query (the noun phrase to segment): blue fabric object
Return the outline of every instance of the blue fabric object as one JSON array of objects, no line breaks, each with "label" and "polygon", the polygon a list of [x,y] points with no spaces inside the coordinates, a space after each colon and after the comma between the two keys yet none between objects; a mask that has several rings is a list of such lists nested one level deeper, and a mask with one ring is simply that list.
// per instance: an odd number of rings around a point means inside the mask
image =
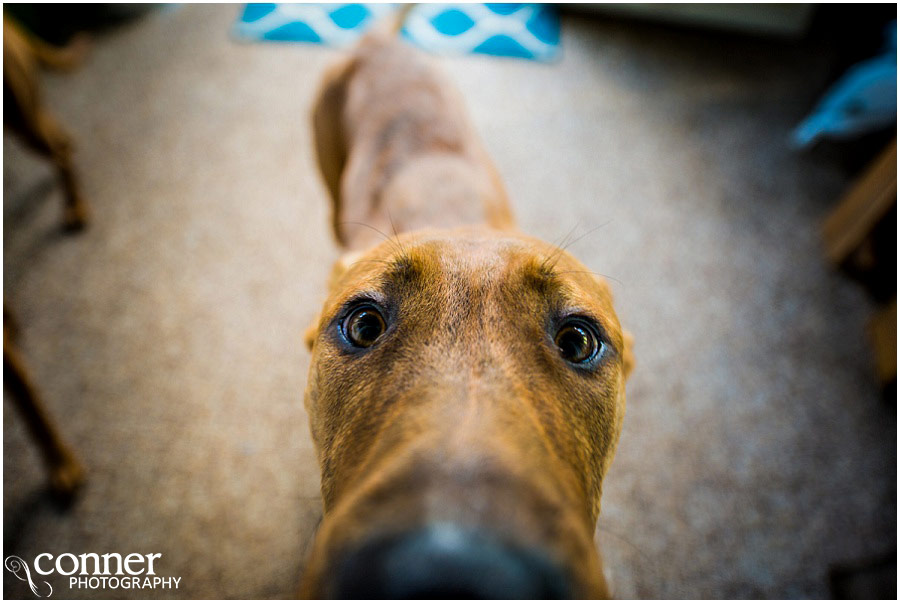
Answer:
[{"label": "blue fabric object", "polygon": [[360,4],[349,4],[329,13],[332,19],[339,27],[346,29],[354,29],[358,28],[364,24],[371,13],[366,7]]},{"label": "blue fabric object", "polygon": [[302,41],[320,43],[321,39],[315,31],[305,23],[301,22],[291,22],[280,26],[263,34],[263,38],[267,40],[278,41]]},{"label": "blue fabric object", "polygon": [[247,4],[241,19],[247,22],[252,22],[257,20],[274,11],[276,8],[276,4]]},{"label": "blue fabric object", "polygon": [[470,17],[461,11],[454,9],[450,9],[438,15],[430,21],[437,31],[444,35],[451,36],[459,35],[472,28],[476,24]]},{"label": "blue fabric object", "polygon": [[[404,38],[426,50],[444,54],[478,53],[548,61],[558,57],[560,34],[559,21],[555,7],[551,5],[518,3],[514,4],[418,4],[410,10],[401,32]],[[234,28],[235,36],[247,40],[296,41],[318,43],[340,47],[348,46],[369,30],[376,21],[401,8],[396,4],[246,4]]]},{"label": "blue fabric object", "polygon": [[472,50],[471,52],[487,54],[498,56],[508,56],[524,58],[533,58],[531,52],[518,43],[515,39],[505,35],[495,35],[487,38]]},{"label": "blue fabric object", "polygon": [[424,49],[443,54],[481,53],[490,55],[515,57],[546,61],[555,60],[559,55],[560,27],[556,7],[552,5],[519,3],[513,4],[418,4],[410,11],[402,31],[404,37]]},{"label": "blue fabric object", "polygon": [[887,27],[885,50],[883,54],[854,65],[830,88],[819,102],[813,112],[796,127],[791,136],[791,144],[798,149],[810,146],[822,137],[845,139],[860,135],[896,123],[897,111],[897,21]]},{"label": "blue fabric object", "polygon": [[396,10],[395,5],[389,4],[246,4],[234,28],[234,35],[241,39],[253,41],[265,40],[319,43],[339,47],[345,47],[353,43],[378,20]]}]

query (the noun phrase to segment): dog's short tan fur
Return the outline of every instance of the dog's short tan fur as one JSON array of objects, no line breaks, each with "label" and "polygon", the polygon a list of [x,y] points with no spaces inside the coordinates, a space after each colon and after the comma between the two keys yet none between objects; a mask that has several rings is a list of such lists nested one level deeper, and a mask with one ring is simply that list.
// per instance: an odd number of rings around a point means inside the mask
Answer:
[{"label": "dog's short tan fur", "polygon": [[[484,224],[500,229],[512,228],[513,220],[504,186],[465,115],[459,94],[437,77],[432,67],[400,43],[387,43],[381,35],[365,37],[352,59],[337,66],[328,74],[313,116],[320,169],[334,201],[334,229],[340,243],[349,249],[368,249],[380,240],[378,232],[411,232],[424,228]],[[361,222],[371,228],[359,228]]]},{"label": "dog's short tan fur", "polygon": [[[364,38],[349,58],[328,73],[314,111],[315,138],[320,167],[334,203],[334,227],[337,238],[348,251],[335,268],[324,309],[306,337],[313,353],[305,401],[321,466],[325,513],[303,581],[302,595],[327,598],[336,556],[374,536],[440,522],[464,525],[540,551],[566,568],[574,596],[599,597],[609,595],[593,541],[604,475],[614,455],[625,409],[625,380],[632,364],[628,342],[617,320],[608,286],[565,251],[515,231],[504,187],[466,117],[457,94],[424,58],[402,43],[380,33]],[[605,358],[593,371],[573,367],[560,358],[551,333],[554,317],[575,314],[593,318],[609,339]],[[371,299],[389,309],[388,328],[376,345],[359,354],[346,351],[337,332],[348,302]]]}]

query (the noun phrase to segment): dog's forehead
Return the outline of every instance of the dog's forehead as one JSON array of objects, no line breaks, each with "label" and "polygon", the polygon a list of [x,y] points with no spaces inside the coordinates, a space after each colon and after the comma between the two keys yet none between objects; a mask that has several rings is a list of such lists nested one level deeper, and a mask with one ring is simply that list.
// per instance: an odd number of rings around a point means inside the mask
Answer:
[{"label": "dog's forehead", "polygon": [[540,240],[512,231],[498,231],[478,226],[453,230],[423,231],[391,238],[356,259],[341,281],[344,296],[351,293],[348,289],[376,288],[388,283],[404,281],[431,284],[444,282],[467,283],[477,286],[488,286],[501,284],[545,286],[592,305],[611,307],[612,301],[608,285],[602,277],[592,272],[565,250]]},{"label": "dog's forehead", "polygon": [[531,261],[540,261],[541,254],[539,250],[515,238],[464,236],[456,237],[449,236],[431,239],[420,240],[413,243],[407,253],[411,259],[420,259],[422,267],[435,273],[435,276],[446,275],[464,275],[486,281],[491,281],[506,277],[522,264]]},{"label": "dog's forehead", "polygon": [[554,279],[578,287],[599,285],[605,289],[606,283],[602,277],[592,272],[566,250],[532,237],[515,232],[499,232],[487,229],[475,228],[436,233],[430,236],[424,235],[404,244],[411,254],[430,259],[439,270],[450,273],[464,273],[483,276],[488,279],[505,279],[526,277],[541,279]]},{"label": "dog's forehead", "polygon": [[481,227],[472,227],[452,230],[425,231],[398,238],[393,246],[387,242],[379,247],[391,257],[413,256],[434,262],[445,270],[469,270],[475,272],[485,272],[502,271],[514,265],[531,260],[541,261],[546,260],[554,261],[558,259],[573,260],[567,253],[540,240],[515,232],[498,231]]}]

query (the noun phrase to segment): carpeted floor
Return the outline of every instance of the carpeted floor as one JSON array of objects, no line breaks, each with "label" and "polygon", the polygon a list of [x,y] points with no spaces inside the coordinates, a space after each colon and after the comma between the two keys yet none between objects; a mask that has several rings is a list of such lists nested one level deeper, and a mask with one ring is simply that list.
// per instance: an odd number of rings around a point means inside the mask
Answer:
[{"label": "carpeted floor", "polygon": [[[826,82],[825,57],[809,47],[567,17],[563,22],[564,59],[555,65],[474,56],[445,61],[509,187],[522,230],[549,240],[609,223],[570,248],[593,270],[612,276],[621,321],[635,334],[638,365],[629,386],[629,407],[616,461],[608,477],[598,538],[619,597],[828,597],[828,567],[896,550],[896,412],[879,402],[864,326],[872,308],[863,291],[824,264],[818,226],[848,178],[825,160],[789,152],[783,141]],[[158,12],[100,36],[86,66],[72,74],[46,74],[47,100],[78,138],[77,161],[95,217],[90,229],[78,237],[59,235],[61,193],[47,164],[4,135],[4,297],[21,325],[20,342],[50,407],[90,470],[90,483],[70,510],[60,510],[46,497],[44,469],[11,403],[3,404],[4,556],[94,552],[161,553],[157,573],[181,578],[177,591],[72,590],[61,576],[51,577],[55,597],[289,597],[295,592],[308,541],[319,517],[318,474],[301,402],[309,359],[300,337],[323,299],[325,280],[337,252],[329,232],[325,192],[315,170],[308,119],[314,86],[338,52],[313,45],[237,44],[227,36],[238,7],[205,5]],[[27,585],[4,571],[4,598],[31,598]]]}]

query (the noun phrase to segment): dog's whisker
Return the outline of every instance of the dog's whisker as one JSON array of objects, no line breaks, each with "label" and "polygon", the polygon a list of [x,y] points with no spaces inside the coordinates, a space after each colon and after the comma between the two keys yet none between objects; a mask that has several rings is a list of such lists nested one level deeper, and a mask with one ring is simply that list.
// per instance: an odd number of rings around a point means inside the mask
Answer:
[{"label": "dog's whisker", "polygon": [[612,222],[612,219],[594,227],[589,230],[563,246],[562,249],[565,250],[587,236],[606,226]]},{"label": "dog's whisker", "polygon": [[559,239],[553,241],[552,245],[556,248],[558,248],[563,245],[567,241],[569,237],[573,235],[575,231],[578,227],[578,223],[576,223],[568,232]]},{"label": "dog's whisker", "polygon": [[617,283],[624,286],[624,283],[620,280],[616,278],[606,274],[601,273],[588,270],[570,270],[568,271],[556,272],[556,274],[563,275],[563,274],[582,273],[590,274],[612,280]]},{"label": "dog's whisker", "polygon": [[555,245],[556,249],[550,257],[551,264],[548,269],[552,270],[555,268],[556,264],[569,246],[590,232],[584,234],[574,239],[571,238],[578,227],[577,222],[567,233],[559,244]]},{"label": "dog's whisker", "polygon": [[390,236],[385,233],[379,229],[367,223],[356,221],[342,221],[337,223],[340,225],[353,225],[362,226],[370,229],[376,232],[382,236],[386,240],[390,240]]},{"label": "dog's whisker", "polygon": [[[592,228],[586,232],[570,240],[569,239],[577,227],[577,225],[571,229],[563,239],[562,243],[556,246],[557,250],[542,262],[542,269],[552,270],[567,249],[582,239],[611,223],[612,219],[605,222]],[[550,262],[549,266],[546,265]]]},{"label": "dog's whisker", "polygon": [[407,256],[406,250],[403,247],[389,208],[386,208],[389,220],[395,241],[395,243],[400,250],[400,256],[406,258]]},{"label": "dog's whisker", "polygon": [[[574,232],[578,228],[577,222],[561,239],[554,240],[552,245],[555,249],[554,252],[547,256],[541,264],[541,270],[545,272],[551,272],[563,250],[562,246]],[[559,243],[555,242],[559,240]]]},{"label": "dog's whisker", "polygon": [[401,256],[405,256],[405,251],[399,243],[390,236],[379,229],[367,223],[355,221],[342,221],[337,223],[340,225],[353,225],[362,226],[370,229],[381,235],[385,241],[389,242],[394,246]]}]

